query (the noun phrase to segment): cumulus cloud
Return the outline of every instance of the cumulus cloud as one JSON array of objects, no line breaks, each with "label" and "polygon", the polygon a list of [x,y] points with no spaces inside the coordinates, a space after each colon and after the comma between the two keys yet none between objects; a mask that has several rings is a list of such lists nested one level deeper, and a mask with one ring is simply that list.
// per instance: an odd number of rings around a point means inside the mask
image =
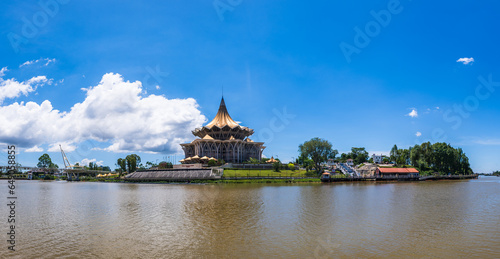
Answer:
[{"label": "cumulus cloud", "polygon": [[46,100],[39,104],[33,102],[23,103],[16,103],[6,106],[0,106],[0,142],[16,143],[21,147],[32,147],[44,144],[50,145],[49,150],[59,151],[59,143],[64,143],[63,149],[68,153],[80,143],[87,140],[95,140],[105,144],[103,150],[117,152],[177,152],[181,150],[179,144],[192,140],[191,130],[202,125],[206,120],[199,110],[198,104],[193,98],[181,99],[168,99],[162,96],[152,94],[145,97],[142,87],[142,83],[138,81],[134,82],[125,81],[120,74],[109,73],[104,75],[99,83],[95,86],[86,88],[86,97],[82,102],[74,104],[69,111],[61,111],[54,109],[50,101]]},{"label": "cumulus cloud", "polygon": [[[47,151],[50,152],[60,152],[62,147],[64,152],[70,152],[74,151],[77,147],[70,141],[64,141],[62,142],[56,143],[50,144],[50,145]],[[59,146],[60,145],[62,146]]]},{"label": "cumulus cloud", "polygon": [[471,58],[463,57],[465,58],[460,58],[455,62],[460,62],[466,65],[470,63],[473,63],[474,62],[474,58],[470,57]]},{"label": "cumulus cloud", "polygon": [[413,108],[410,113],[407,114],[407,116],[409,116],[413,118],[414,118],[418,117],[418,113],[416,109]]},{"label": "cumulus cloud", "polygon": [[46,84],[51,84],[53,80],[49,80],[44,76],[37,76],[25,81],[19,82],[15,78],[7,79],[2,79],[6,71],[8,71],[6,67],[5,67],[0,70],[0,105],[6,99],[15,98],[21,95],[27,96],[30,92],[34,92],[38,86]]},{"label": "cumulus cloud", "polygon": [[34,146],[31,148],[25,149],[25,152],[43,152],[44,150],[44,149],[38,146]]},{"label": "cumulus cloud", "polygon": [[423,134],[421,132],[417,132],[415,135],[418,137],[419,137]]},{"label": "cumulus cloud", "polygon": [[79,165],[82,166],[88,166],[90,162],[92,162],[98,165],[98,166],[102,166],[103,165],[103,161],[98,161],[94,158],[95,159],[90,159],[84,158],[80,163],[79,161]]},{"label": "cumulus cloud", "polygon": [[51,63],[55,62],[56,60],[55,58],[49,59],[51,58],[40,58],[40,59],[28,61],[25,62],[19,66],[20,68],[26,66],[28,66],[39,63],[43,64],[43,66],[47,66]]}]

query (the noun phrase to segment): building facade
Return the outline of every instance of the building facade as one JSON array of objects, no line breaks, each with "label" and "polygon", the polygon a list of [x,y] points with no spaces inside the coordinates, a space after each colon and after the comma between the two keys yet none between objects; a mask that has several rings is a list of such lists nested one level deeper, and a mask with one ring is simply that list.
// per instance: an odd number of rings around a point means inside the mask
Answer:
[{"label": "building facade", "polygon": [[197,138],[190,143],[181,144],[185,154],[185,158],[179,161],[184,164],[197,163],[205,163],[211,160],[216,160],[220,159],[230,163],[240,163],[247,161],[251,158],[261,160],[263,150],[265,149],[264,142],[255,142],[249,138],[254,133],[253,129],[247,127],[241,126],[231,118],[228,112],[223,97],[222,99],[217,114],[213,120],[205,126],[191,131]]},{"label": "building facade", "polygon": [[383,154],[379,155],[374,154],[372,155],[373,163],[378,164],[382,164],[383,160],[383,155],[381,155]]}]

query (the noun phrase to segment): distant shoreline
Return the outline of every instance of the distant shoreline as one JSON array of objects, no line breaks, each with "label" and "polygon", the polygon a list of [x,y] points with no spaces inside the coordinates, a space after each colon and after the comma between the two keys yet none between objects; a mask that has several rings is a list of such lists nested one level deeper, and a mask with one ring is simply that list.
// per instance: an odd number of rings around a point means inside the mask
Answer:
[{"label": "distant shoreline", "polygon": [[[372,178],[333,178],[325,180],[321,180],[320,178],[275,178],[271,179],[253,178],[248,178],[244,177],[236,179],[195,180],[189,181],[150,181],[146,180],[142,181],[133,181],[121,179],[90,180],[85,179],[80,181],[73,181],[76,182],[88,182],[111,183],[137,183],[172,184],[249,184],[253,183],[264,184],[284,184],[307,183],[339,183],[356,182],[381,183],[413,182],[436,181],[446,181],[465,180],[478,179],[479,175],[475,174],[476,175],[466,175],[458,176],[460,175],[424,177],[426,179],[414,178],[398,178],[400,179],[392,178],[380,178],[376,179]],[[14,180],[30,181],[57,182],[57,180],[41,180],[43,179],[30,180],[23,178],[16,179]],[[10,178],[0,178],[0,180],[7,180]]]}]

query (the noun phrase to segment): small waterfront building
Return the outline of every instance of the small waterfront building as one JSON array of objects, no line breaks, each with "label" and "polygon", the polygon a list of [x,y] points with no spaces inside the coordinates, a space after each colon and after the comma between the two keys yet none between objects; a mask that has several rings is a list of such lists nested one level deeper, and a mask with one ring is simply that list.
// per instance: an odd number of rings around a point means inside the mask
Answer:
[{"label": "small waterfront building", "polygon": [[391,177],[406,178],[419,177],[419,172],[417,169],[413,168],[395,168],[379,167],[376,172],[377,176],[384,177]]},{"label": "small waterfront building", "polygon": [[179,161],[184,164],[205,162],[204,156],[217,159],[221,159],[228,163],[241,163],[253,158],[261,160],[263,150],[265,149],[264,142],[255,142],[249,138],[254,133],[253,129],[240,125],[232,119],[228,112],[223,97],[220,103],[219,109],[214,119],[205,126],[196,129],[191,132],[194,136],[198,137],[190,143],[181,144],[185,154],[185,158]]}]

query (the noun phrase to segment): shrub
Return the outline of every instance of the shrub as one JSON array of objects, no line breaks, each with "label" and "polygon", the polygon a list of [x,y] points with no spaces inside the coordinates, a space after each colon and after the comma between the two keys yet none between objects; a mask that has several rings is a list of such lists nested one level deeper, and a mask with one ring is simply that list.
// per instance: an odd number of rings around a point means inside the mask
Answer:
[{"label": "shrub", "polygon": [[280,162],[276,162],[274,163],[273,164],[273,170],[276,172],[280,172],[281,165]]}]

